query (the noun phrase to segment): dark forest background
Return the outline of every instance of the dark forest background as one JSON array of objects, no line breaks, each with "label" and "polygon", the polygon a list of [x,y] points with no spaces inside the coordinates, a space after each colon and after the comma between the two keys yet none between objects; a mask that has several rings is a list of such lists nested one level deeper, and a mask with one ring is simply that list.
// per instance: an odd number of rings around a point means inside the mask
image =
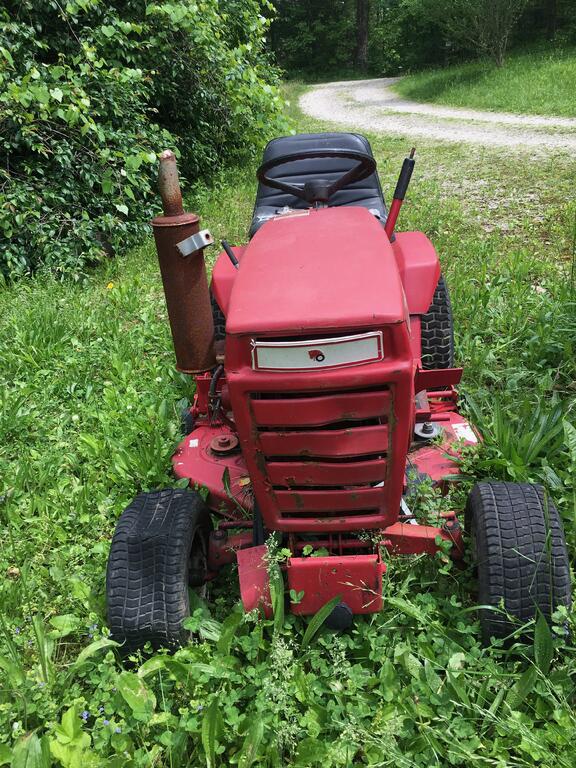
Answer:
[{"label": "dark forest background", "polygon": [[276,18],[271,27],[271,45],[279,64],[290,74],[312,76],[353,69],[376,75],[391,75],[429,66],[450,64],[476,56],[488,56],[501,66],[509,49],[518,46],[566,46],[576,43],[576,3],[571,0],[275,0]]}]

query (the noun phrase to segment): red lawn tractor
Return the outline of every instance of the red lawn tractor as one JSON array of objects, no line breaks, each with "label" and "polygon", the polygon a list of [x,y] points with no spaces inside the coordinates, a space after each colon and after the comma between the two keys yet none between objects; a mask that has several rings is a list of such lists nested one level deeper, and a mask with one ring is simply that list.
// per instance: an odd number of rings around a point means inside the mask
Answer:
[{"label": "red lawn tractor", "polygon": [[[164,214],[152,221],[179,371],[196,376],[196,398],[185,416],[185,436],[171,459],[176,477],[189,480],[190,488],[140,493],[120,517],[111,546],[107,576],[108,615],[112,636],[130,649],[146,644],[176,646],[187,641],[184,622],[189,612],[189,590],[215,578],[222,567],[236,562],[244,610],[271,614],[269,537],[290,553],[281,566],[291,612],[309,616],[331,602],[327,625],[346,629],[355,616],[381,610],[383,576],[394,555],[431,554],[449,548],[452,558],[464,557],[463,528],[455,512],[439,514],[435,524],[421,524],[409,508],[410,495],[423,480],[444,490],[457,473],[461,447],[477,443],[479,437],[459,412],[457,390],[462,370],[453,366],[454,345],[450,299],[434,247],[424,233],[393,231],[414,165],[413,156],[405,159],[389,212],[386,208],[370,145],[363,136],[346,133],[320,133],[276,138],[265,148],[248,245],[231,247],[224,240],[208,286],[203,249],[214,242],[208,231],[200,231],[198,216],[183,211],[174,154],[161,155],[160,184]],[[559,514],[540,486],[481,481],[471,490],[464,518],[478,572],[478,596],[483,642],[505,637],[542,613],[548,620],[557,606],[571,604],[569,563]]]}]

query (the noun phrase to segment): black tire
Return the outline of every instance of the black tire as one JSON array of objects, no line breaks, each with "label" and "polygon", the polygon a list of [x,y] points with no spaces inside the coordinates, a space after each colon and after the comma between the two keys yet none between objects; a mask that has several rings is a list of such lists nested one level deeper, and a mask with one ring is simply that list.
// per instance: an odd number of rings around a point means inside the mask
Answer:
[{"label": "black tire", "polygon": [[503,482],[482,482],[475,485],[468,498],[466,509],[466,526],[471,538],[472,554],[478,570],[478,604],[503,608],[505,613],[501,610],[480,609],[480,620],[483,645],[489,645],[491,638],[506,638],[514,631],[542,613],[548,621],[557,606],[571,606],[571,586],[569,560],[562,525],[558,511],[541,486]]},{"label": "black tire", "polygon": [[421,318],[421,353],[423,369],[438,369],[454,367],[454,339],[452,309],[449,292],[444,278],[441,274],[432,301],[428,310]]},{"label": "black tire", "polygon": [[213,320],[215,336],[214,337],[215,341],[224,340],[226,335],[226,320],[224,315],[215,298],[211,292],[210,294]]},{"label": "black tire", "polygon": [[162,646],[177,647],[186,643],[190,634],[181,626],[190,613],[188,586],[197,587],[204,583],[206,577],[208,536],[212,527],[209,511],[198,493],[177,489],[165,489],[138,495],[123,513],[118,521],[109,554],[106,585],[108,620],[112,638],[123,644],[124,651],[129,652],[150,642],[155,649]]},{"label": "black tire", "polygon": [[180,420],[180,425],[181,433],[184,437],[188,435],[194,430],[196,422],[191,412],[189,407],[182,409]]},{"label": "black tire", "polygon": [[264,525],[263,518],[259,508],[258,503],[254,500],[253,517],[253,546],[258,546],[264,544],[266,539],[267,535]]}]

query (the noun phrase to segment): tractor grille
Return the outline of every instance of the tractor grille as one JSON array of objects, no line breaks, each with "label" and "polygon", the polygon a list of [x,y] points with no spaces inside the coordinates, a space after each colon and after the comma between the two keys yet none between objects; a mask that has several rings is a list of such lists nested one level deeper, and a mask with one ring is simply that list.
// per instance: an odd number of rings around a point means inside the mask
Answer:
[{"label": "tractor grille", "polygon": [[268,486],[272,488],[279,516],[285,519],[314,518],[327,520],[352,516],[382,516],[385,495],[383,487],[388,470],[389,420],[392,399],[389,387],[373,389],[304,393],[252,393],[251,398],[251,414],[258,436],[260,460],[259,467]]}]

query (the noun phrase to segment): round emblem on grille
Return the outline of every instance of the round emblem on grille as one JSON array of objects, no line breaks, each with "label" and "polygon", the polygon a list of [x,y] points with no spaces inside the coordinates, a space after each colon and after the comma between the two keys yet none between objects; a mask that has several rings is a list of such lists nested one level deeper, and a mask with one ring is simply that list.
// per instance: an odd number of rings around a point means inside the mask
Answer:
[{"label": "round emblem on grille", "polygon": [[317,362],[321,362],[325,360],[325,356],[323,352],[320,350],[310,350],[309,353],[309,358]]}]

